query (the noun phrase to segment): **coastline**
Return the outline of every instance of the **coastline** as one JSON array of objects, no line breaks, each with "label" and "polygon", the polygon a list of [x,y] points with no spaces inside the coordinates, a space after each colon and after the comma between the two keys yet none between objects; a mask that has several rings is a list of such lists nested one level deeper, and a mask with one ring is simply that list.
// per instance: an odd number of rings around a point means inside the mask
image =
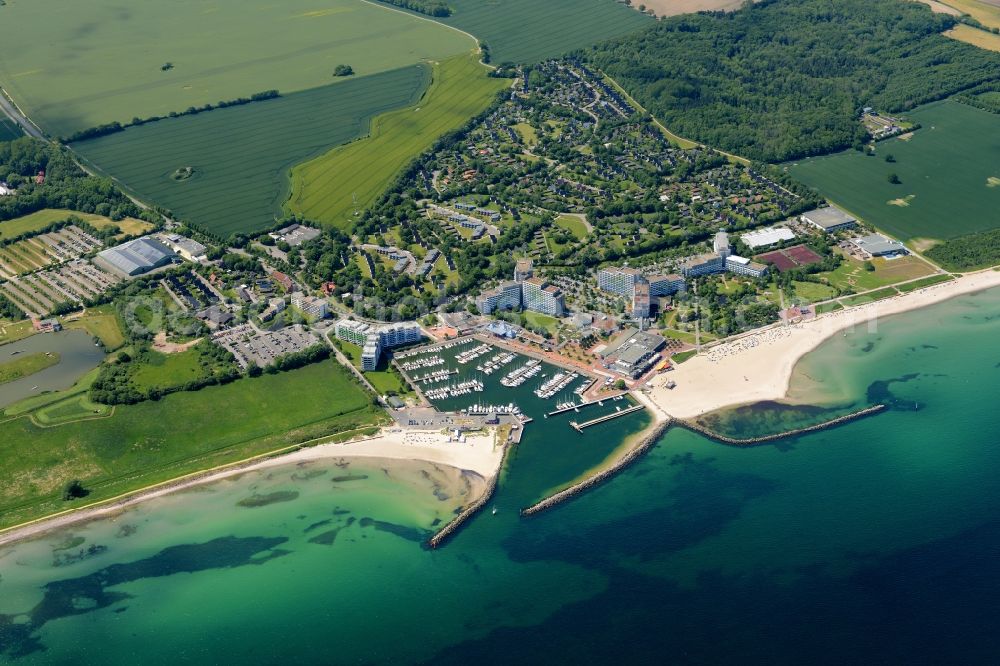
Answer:
[{"label": "coastline", "polygon": [[296,449],[284,454],[271,453],[168,481],[87,506],[74,509],[0,531],[0,547],[37,537],[74,524],[110,517],[131,506],[177,492],[268,468],[318,460],[373,458],[399,461],[432,463],[474,473],[484,479],[486,488],[499,474],[504,447],[494,445],[492,436],[474,437],[464,443],[448,442],[448,436],[436,431],[404,431],[389,428],[375,436],[338,443],[328,443]]},{"label": "coastline", "polygon": [[[878,319],[940,303],[951,298],[1000,286],[1000,271],[988,270],[962,275],[954,280],[874,302],[821,315],[812,320],[796,324],[779,323],[707,349],[652,382],[651,400],[673,418],[692,420],[704,414],[724,408],[763,401],[780,400],[787,396],[794,368],[800,359],[836,333],[853,326],[863,324],[874,327]],[[672,380],[677,384],[673,389],[666,388],[666,383]]]}]

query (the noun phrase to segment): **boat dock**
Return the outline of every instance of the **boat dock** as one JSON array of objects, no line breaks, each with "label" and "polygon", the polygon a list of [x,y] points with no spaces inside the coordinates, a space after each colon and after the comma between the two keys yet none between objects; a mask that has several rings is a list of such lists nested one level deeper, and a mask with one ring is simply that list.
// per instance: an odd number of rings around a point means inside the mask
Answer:
[{"label": "boat dock", "polygon": [[643,405],[639,404],[620,411],[617,411],[610,414],[587,421],[583,423],[578,423],[574,421],[570,422],[571,427],[582,433],[583,429],[601,423],[644,409]]},{"label": "boat dock", "polygon": [[603,406],[603,401],[610,398],[604,398],[597,400],[587,401],[569,406],[560,408],[547,413],[546,417],[554,416],[568,412],[578,410],[581,408],[587,407],[591,405],[596,404]]}]

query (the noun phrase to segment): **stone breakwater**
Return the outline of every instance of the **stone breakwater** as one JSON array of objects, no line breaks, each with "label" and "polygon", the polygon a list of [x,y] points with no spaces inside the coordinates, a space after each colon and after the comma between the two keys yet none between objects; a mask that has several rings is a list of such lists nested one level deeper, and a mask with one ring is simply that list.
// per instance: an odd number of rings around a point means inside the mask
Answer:
[{"label": "stone breakwater", "polygon": [[690,421],[680,420],[674,422],[680,427],[702,435],[716,442],[732,446],[743,447],[750,447],[804,434],[833,428],[845,423],[878,413],[888,408],[885,404],[878,404],[819,424],[778,433],[743,439],[733,438],[713,431],[699,424]]},{"label": "stone breakwater", "polygon": [[506,464],[512,445],[506,444],[500,466],[495,474],[488,480],[487,485],[482,495],[468,506],[451,521],[430,537],[426,545],[432,549],[436,549],[457,533],[464,524],[487,505],[495,492],[501,472]]},{"label": "stone breakwater", "polygon": [[657,424],[654,428],[644,435],[635,446],[630,449],[611,466],[588,478],[570,487],[556,493],[521,511],[521,516],[528,516],[542,512],[570,499],[604,482],[636,461],[651,448],[655,445],[671,424],[670,419]]}]

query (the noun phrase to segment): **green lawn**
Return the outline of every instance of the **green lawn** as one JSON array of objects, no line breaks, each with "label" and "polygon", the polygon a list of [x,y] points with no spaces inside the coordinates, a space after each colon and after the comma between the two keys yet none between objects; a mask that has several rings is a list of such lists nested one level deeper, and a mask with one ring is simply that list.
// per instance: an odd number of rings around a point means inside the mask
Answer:
[{"label": "green lawn", "polygon": [[25,319],[18,322],[0,321],[0,344],[12,342],[31,336],[36,332],[30,320]]},{"label": "green lawn", "polygon": [[[288,95],[281,98],[143,125],[101,138],[73,144],[73,149],[102,171],[113,176],[140,197],[166,207],[182,219],[221,236],[258,231],[273,225],[288,194],[288,172],[293,166],[365,134],[373,116],[416,102],[430,81],[430,68],[421,64],[405,68]],[[170,175],[185,165],[193,167],[195,175],[182,181],[174,180]]]},{"label": "green lawn", "polygon": [[[878,143],[876,157],[868,157],[853,150],[831,156],[807,159],[789,166],[791,175],[816,189],[835,203],[903,240],[922,238],[946,239],[977,231],[1000,227],[1000,187],[989,187],[990,178],[1000,177],[1000,116],[955,102],[942,102],[924,106],[906,115],[923,126],[907,140],[897,138]],[[890,173],[896,173],[902,183],[894,185],[887,181]],[[889,153],[895,158],[894,164],[884,160]]]},{"label": "green lawn", "polygon": [[122,326],[115,308],[111,303],[95,307],[88,308],[82,316],[75,316],[72,320],[62,319],[64,328],[85,330],[94,337],[99,339],[107,351],[116,350],[125,344],[125,338],[122,330]]},{"label": "green lawn", "polygon": [[842,299],[843,306],[850,307],[868,303],[898,295],[897,290],[892,287],[888,287],[860,295],[853,296]]},{"label": "green lawn", "polygon": [[[378,369],[371,371],[365,371],[364,375],[380,395],[391,393],[402,395],[411,392],[410,387],[394,369],[390,367],[384,355]],[[361,369],[362,365],[361,355],[362,349],[355,345],[337,340],[335,344],[340,351],[347,357],[356,368]]]},{"label": "green lawn", "polygon": [[833,302],[825,303],[817,306],[815,309],[817,315],[842,310],[844,306],[839,303],[840,302]]},{"label": "green lawn", "polygon": [[549,59],[621,35],[639,30],[654,24],[650,17],[613,0],[506,0],[502,2],[478,0],[449,0],[448,4],[454,11],[452,16],[440,20],[474,35],[489,46],[492,63],[510,62],[531,63]]},{"label": "green lawn", "polygon": [[139,390],[143,391],[153,388],[168,388],[182,385],[190,381],[200,379],[210,374],[201,364],[201,355],[195,347],[183,352],[171,354],[165,354],[154,351],[149,351],[147,360],[139,364],[131,376],[131,381]]},{"label": "green lawn", "polygon": [[837,295],[837,290],[830,286],[818,283],[793,281],[793,285],[796,296],[807,302],[813,302],[826,300]]},{"label": "green lawn", "polygon": [[671,359],[674,363],[679,364],[683,363],[693,357],[697,354],[697,350],[686,350],[688,351],[679,352],[672,355]]},{"label": "green lawn", "polygon": [[829,284],[843,291],[851,290],[855,292],[865,291],[932,274],[935,270],[918,258],[910,256],[889,260],[878,258],[871,259],[876,271],[867,271],[862,262],[846,256],[840,266],[832,272],[816,274],[820,278],[826,280]]},{"label": "green lawn", "polygon": [[60,355],[56,353],[48,353],[40,352],[31,354],[17,356],[11,360],[0,361],[0,384],[11,382],[29,376],[47,368],[56,365],[60,360]]},{"label": "green lawn", "polygon": [[[336,64],[350,64],[359,78],[466,51],[474,46],[471,38],[447,27],[381,5],[354,0],[213,0],[209,2],[164,2],[157,0],[63,2],[59,0],[19,0],[6,3],[0,29],[3,57],[0,61],[0,81],[25,112],[47,132],[61,137],[102,123],[163,114],[274,89],[287,93],[345,81],[331,76]],[[160,68],[167,62],[174,66],[166,72]]]},{"label": "green lawn", "polygon": [[299,165],[292,170],[292,192],[287,204],[289,211],[337,228],[348,228],[354,219],[354,212],[370,205],[401,170],[415,157],[432,146],[441,135],[460,127],[490,104],[497,92],[510,84],[506,80],[487,77],[485,68],[478,63],[476,54],[469,53],[435,64],[431,86],[416,105],[381,115],[372,121],[370,133],[366,138],[334,149],[317,158]]},{"label": "green lawn", "polygon": [[559,321],[557,318],[537,312],[525,310],[523,314],[526,320],[532,327],[546,329],[553,337],[557,333]]},{"label": "green lawn", "polygon": [[585,223],[577,217],[568,215],[561,215],[554,220],[555,225],[568,231],[578,240],[582,240],[586,238],[588,234],[587,228]]},{"label": "green lawn", "polygon": [[[292,371],[241,380],[222,386],[211,386],[196,392],[178,393],[136,405],[116,407],[112,416],[69,423],[55,427],[40,427],[26,416],[0,422],[0,526],[8,526],[75,506],[61,500],[61,489],[70,479],[79,478],[92,493],[80,503],[103,499],[188,473],[348,430],[368,426],[385,418],[352,376],[334,361],[326,361]],[[62,404],[49,410],[49,416],[58,419],[73,408]]]}]

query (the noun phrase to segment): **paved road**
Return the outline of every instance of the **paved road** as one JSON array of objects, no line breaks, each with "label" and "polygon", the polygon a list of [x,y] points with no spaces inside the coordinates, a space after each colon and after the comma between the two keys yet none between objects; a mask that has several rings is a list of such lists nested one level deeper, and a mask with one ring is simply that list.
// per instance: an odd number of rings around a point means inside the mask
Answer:
[{"label": "paved road", "polygon": [[24,116],[20,113],[7,95],[6,91],[0,88],[0,110],[23,129],[29,136],[40,139],[45,139],[44,135]]}]

